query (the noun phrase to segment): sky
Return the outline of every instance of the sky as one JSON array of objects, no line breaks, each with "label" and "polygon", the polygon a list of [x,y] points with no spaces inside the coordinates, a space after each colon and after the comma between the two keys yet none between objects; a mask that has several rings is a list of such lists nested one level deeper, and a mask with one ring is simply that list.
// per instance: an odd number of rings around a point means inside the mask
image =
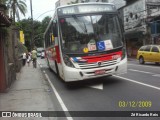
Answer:
[{"label": "sky", "polygon": [[[51,16],[54,14],[55,4],[58,0],[32,0],[33,17],[34,20],[42,21],[44,17],[49,16],[53,17]],[[26,0],[27,7],[27,11],[28,10],[26,15],[25,18],[22,14],[21,16],[21,19],[26,19],[31,18],[30,2],[30,0]],[[118,5],[121,3],[123,3],[124,0],[110,0],[108,1],[113,2]]]},{"label": "sky", "polygon": [[[43,20],[44,17],[48,16],[52,16],[54,14],[55,4],[58,0],[32,0],[32,5],[33,15],[33,19],[36,20],[40,21]],[[27,13],[25,17],[23,16],[21,16],[21,19],[26,19],[31,18],[30,2],[30,0],[26,0],[27,8]],[[52,10],[54,11],[51,11]]]}]

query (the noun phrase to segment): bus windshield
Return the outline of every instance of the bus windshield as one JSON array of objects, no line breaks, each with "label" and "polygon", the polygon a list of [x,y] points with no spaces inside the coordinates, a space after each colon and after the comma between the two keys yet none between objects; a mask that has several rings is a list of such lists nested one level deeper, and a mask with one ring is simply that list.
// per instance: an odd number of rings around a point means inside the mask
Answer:
[{"label": "bus windshield", "polygon": [[120,26],[118,20],[118,18],[116,14],[102,14],[98,15],[72,15],[65,17],[60,17],[59,19],[61,35],[62,51],[66,53],[83,54],[93,52],[91,53],[97,52],[106,51],[118,48],[122,46],[123,44],[122,40],[122,36]]}]

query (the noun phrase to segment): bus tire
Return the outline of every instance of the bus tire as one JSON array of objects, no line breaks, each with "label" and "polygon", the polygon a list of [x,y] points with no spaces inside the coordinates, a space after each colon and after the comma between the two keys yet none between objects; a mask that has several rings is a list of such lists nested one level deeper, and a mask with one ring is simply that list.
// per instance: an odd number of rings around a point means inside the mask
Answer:
[{"label": "bus tire", "polygon": [[57,62],[55,62],[56,72],[57,76],[59,76],[59,71],[58,67]]}]

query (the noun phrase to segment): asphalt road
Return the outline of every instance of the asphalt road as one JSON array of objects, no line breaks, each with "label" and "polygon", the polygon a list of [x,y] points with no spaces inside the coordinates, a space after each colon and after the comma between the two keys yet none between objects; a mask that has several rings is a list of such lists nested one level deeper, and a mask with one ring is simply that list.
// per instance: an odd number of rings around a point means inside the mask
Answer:
[{"label": "asphalt road", "polygon": [[[152,63],[148,63],[144,65],[140,65],[136,60],[128,61],[128,73],[118,76],[105,77],[87,81],[77,82],[71,85],[66,84],[51,71],[48,68],[45,59],[38,59],[38,61],[42,67],[42,71],[47,75],[51,82],[55,90],[51,91],[53,94],[53,101],[56,107],[55,107],[57,111],[65,110],[66,111],[160,111],[160,65],[158,66]],[[77,120],[145,120],[159,120],[160,114],[159,117],[89,117],[78,117],[62,118],[58,119]],[[113,116],[117,114],[113,113]],[[96,112],[95,115],[96,116]]]}]

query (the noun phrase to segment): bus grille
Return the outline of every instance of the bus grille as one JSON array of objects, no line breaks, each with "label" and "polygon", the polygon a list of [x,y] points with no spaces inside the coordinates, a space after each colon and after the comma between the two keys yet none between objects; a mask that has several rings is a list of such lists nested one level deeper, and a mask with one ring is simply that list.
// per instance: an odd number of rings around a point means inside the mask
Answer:
[{"label": "bus grille", "polygon": [[99,68],[113,65],[117,64],[117,60],[112,60],[110,61],[102,61],[100,66],[99,64],[98,66],[98,62],[92,63],[78,63],[78,68],[82,69],[86,69]]}]

